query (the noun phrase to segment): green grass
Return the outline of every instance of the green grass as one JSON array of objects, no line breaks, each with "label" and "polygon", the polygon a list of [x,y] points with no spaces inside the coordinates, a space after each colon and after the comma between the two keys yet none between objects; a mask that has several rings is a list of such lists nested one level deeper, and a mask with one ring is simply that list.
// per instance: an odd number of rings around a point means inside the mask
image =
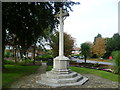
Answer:
[{"label": "green grass", "polygon": [[[92,74],[103,78],[108,79],[112,81],[117,81],[118,83],[118,76],[119,78],[119,83],[120,81],[120,75],[115,74],[113,73],[100,70],[91,69],[87,68],[75,67],[70,67],[71,70],[77,72],[81,74]],[[48,66],[47,71],[50,71],[52,68],[52,66]]]},{"label": "green grass", "polygon": [[46,72],[47,71],[48,71],[52,70],[53,66],[47,66]]},{"label": "green grass", "polygon": [[[74,67],[70,67],[71,70],[82,74],[93,74],[97,76],[99,76],[103,78],[108,79],[112,81],[118,81],[118,75],[113,73],[100,70],[90,69],[86,68]],[[120,76],[119,77],[120,79]],[[119,82],[120,82],[120,81],[119,80]]]},{"label": "green grass", "polygon": [[12,83],[21,77],[25,75],[28,75],[36,71],[39,67],[40,66],[25,66],[11,65],[5,65],[6,71],[2,73],[2,87],[4,88],[8,88],[11,84]]},{"label": "green grass", "polygon": [[42,63],[47,63],[49,61],[42,61]]}]

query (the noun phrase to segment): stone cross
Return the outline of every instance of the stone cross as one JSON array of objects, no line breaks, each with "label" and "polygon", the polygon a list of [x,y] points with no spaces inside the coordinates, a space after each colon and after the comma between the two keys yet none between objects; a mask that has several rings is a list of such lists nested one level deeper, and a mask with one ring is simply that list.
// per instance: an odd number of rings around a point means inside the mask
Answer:
[{"label": "stone cross", "polygon": [[41,75],[41,80],[36,81],[36,83],[39,83],[54,87],[69,86],[77,85],[81,85],[85,83],[85,82],[89,79],[81,75],[76,73],[76,72],[71,71],[69,68],[69,58],[65,57],[64,54],[64,47],[63,47],[64,45],[63,40],[64,42],[63,35],[63,23],[64,17],[68,15],[68,13],[63,12],[62,8],[60,8],[60,10],[58,14],[56,15],[59,19],[60,23],[59,40],[59,56],[55,58],[54,57],[54,62],[53,69],[50,71],[46,72],[46,73]]},{"label": "stone cross", "polygon": [[62,8],[60,8],[60,10],[58,14],[56,15],[59,19],[60,25],[59,38],[59,56],[64,56],[64,36],[63,25],[63,21],[64,19],[63,18],[68,15],[70,15],[66,12],[63,12]]},{"label": "stone cross", "polygon": [[[63,73],[64,70],[64,73],[69,73],[69,68],[68,70],[69,66],[69,58],[65,57],[64,54],[64,38],[63,27],[63,23],[65,16],[70,15],[68,13],[63,11],[61,7],[60,10],[56,16],[58,17],[60,24],[59,38],[59,56],[55,58],[54,57],[54,62],[53,69],[52,70],[60,72],[59,73]],[[62,72],[61,71],[62,69]]]}]

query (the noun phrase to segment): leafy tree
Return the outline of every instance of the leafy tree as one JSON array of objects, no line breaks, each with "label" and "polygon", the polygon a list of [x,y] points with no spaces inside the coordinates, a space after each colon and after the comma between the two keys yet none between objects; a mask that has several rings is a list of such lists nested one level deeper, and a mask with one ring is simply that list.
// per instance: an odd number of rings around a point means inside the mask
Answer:
[{"label": "leafy tree", "polygon": [[105,57],[107,57],[108,58],[111,54],[114,50],[115,51],[120,50],[120,42],[119,44],[120,40],[120,36],[117,32],[116,34],[114,34],[112,38],[107,38],[105,39],[106,43],[106,50]]},{"label": "leafy tree", "polygon": [[98,33],[98,35],[94,38],[94,42],[93,43],[95,44],[97,38],[102,37],[102,35]]},{"label": "leafy tree", "polygon": [[94,55],[93,54],[93,46],[94,46],[92,42],[88,42],[88,41],[85,43],[89,44],[90,48],[90,56]]},{"label": "leafy tree", "polygon": [[[73,49],[74,45],[74,39],[70,34],[64,33],[64,55],[66,56],[70,55]],[[59,32],[56,32],[52,37],[51,35],[50,44],[51,49],[52,48],[54,58],[56,56],[58,56],[59,52]]]},{"label": "leafy tree", "polygon": [[113,50],[112,38],[105,38],[106,48],[106,52],[104,56],[106,58],[110,58],[108,57],[112,54],[111,53]]},{"label": "leafy tree", "polygon": [[114,73],[120,74],[120,51],[113,51],[112,54],[114,61],[113,59],[114,62],[113,67]]},{"label": "leafy tree", "polygon": [[106,51],[105,50],[106,46],[105,45],[105,40],[103,38],[99,37],[100,38],[97,38],[94,46],[93,47],[93,53],[97,55],[99,57],[103,56],[104,55]]},{"label": "leafy tree", "polygon": [[90,46],[88,43],[82,43],[81,46],[81,52],[84,56],[85,62],[86,64],[86,59],[90,54],[91,51]]},{"label": "leafy tree", "polygon": [[72,10],[71,7],[76,4],[80,4],[78,3],[72,2],[68,1],[70,2],[60,2],[62,3],[54,2],[8,2],[10,3],[6,2],[2,3],[2,13],[3,19],[2,17],[3,25],[2,43],[3,49],[2,48],[3,54],[3,59],[4,57],[4,52],[6,41],[6,34],[8,31],[11,36],[14,34],[18,40],[17,46],[18,45],[19,45],[21,56],[26,53],[26,51],[30,46],[35,45],[35,44],[40,36],[44,36],[45,35],[45,31],[49,26],[51,32],[57,27],[59,23],[57,19],[54,18],[55,14],[58,12],[60,7],[61,7],[67,11]]},{"label": "leafy tree", "polygon": [[[54,22],[55,24],[54,16],[52,12],[52,7],[48,6],[47,8],[48,3],[28,3],[24,2],[24,3],[17,2],[15,3],[3,3],[3,23],[5,27],[3,27],[3,30],[8,30],[10,34],[15,34],[18,39],[19,43],[19,44],[21,47],[22,51],[21,54],[22,52],[25,56],[26,51],[32,44],[36,43],[37,40],[39,36],[43,35],[44,32],[43,31],[47,28],[48,28],[49,24],[52,28],[55,26]],[[50,23],[53,22],[52,24]],[[47,15],[44,15],[45,14]]]},{"label": "leafy tree", "polygon": [[59,55],[59,32],[55,32],[52,36],[51,34],[49,40],[50,38],[49,43],[48,45],[50,46],[53,53],[54,58],[55,57]]}]

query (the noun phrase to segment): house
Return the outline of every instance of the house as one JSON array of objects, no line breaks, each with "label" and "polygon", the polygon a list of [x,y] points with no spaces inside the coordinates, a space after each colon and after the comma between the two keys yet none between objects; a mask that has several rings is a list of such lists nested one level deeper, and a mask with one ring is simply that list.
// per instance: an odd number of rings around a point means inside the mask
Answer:
[{"label": "house", "polygon": [[80,48],[78,47],[74,47],[73,51],[72,49],[72,54],[80,54]]}]

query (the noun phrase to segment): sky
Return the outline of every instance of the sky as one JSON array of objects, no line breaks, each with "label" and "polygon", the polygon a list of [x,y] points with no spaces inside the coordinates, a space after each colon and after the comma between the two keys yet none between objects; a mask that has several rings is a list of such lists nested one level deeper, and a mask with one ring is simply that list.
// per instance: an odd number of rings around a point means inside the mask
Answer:
[{"label": "sky", "polygon": [[[78,0],[80,3],[80,5],[76,5],[71,8],[73,8],[73,12],[69,12],[70,16],[65,19],[64,24],[64,32],[68,32],[66,33],[71,34],[71,36],[75,38],[76,42],[76,46],[79,47],[80,47],[80,44],[85,42],[88,41],[92,42],[94,41],[94,37],[99,33],[105,38],[108,37],[112,37],[113,35],[113,34],[118,32],[118,3],[120,0]],[[76,0],[71,0],[74,1],[78,1]]]}]

